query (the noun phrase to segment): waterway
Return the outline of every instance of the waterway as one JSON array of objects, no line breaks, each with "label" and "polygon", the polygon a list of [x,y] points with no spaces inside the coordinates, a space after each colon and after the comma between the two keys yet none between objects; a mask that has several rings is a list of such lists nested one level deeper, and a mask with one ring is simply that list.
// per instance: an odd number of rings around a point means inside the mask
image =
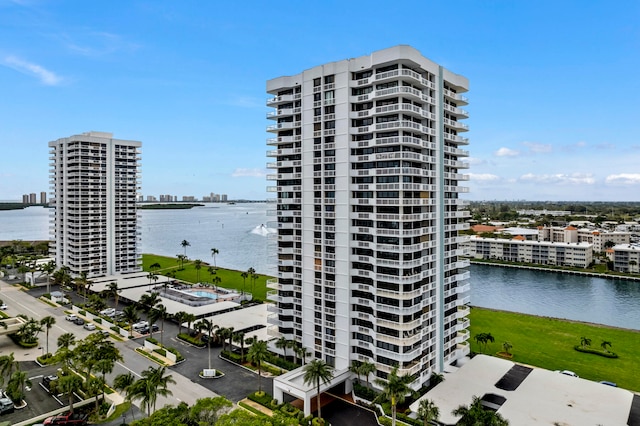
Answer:
[{"label": "waterway", "polygon": [[[597,323],[640,330],[640,282],[573,275],[472,264],[471,269],[471,303],[477,306]],[[268,251],[268,235],[275,230],[269,229],[265,203],[231,205],[221,204],[209,204],[189,210],[140,210],[141,252],[173,256],[184,252],[181,242],[186,239],[191,244],[185,250],[190,259],[200,259],[213,264],[210,248],[217,248],[216,262],[218,266],[245,271],[251,266],[261,273],[274,274],[274,270],[269,266]],[[0,240],[45,240],[49,238],[49,210],[41,207],[32,207],[22,210],[0,211]]]}]

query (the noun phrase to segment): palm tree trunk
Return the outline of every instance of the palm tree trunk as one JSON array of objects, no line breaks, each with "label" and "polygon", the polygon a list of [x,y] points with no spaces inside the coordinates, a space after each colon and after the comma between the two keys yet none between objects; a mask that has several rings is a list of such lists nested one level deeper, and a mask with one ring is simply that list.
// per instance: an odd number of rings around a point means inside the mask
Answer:
[{"label": "palm tree trunk", "polygon": [[317,384],[317,401],[318,417],[322,423],[323,424],[324,424],[323,420],[322,422],[321,411],[320,390],[320,380],[318,377]]}]

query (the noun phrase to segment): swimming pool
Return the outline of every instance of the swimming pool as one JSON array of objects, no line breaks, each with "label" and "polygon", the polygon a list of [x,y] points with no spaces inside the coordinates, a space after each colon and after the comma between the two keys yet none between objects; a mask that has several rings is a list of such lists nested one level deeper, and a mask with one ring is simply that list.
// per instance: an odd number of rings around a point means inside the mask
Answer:
[{"label": "swimming pool", "polygon": [[185,292],[195,295],[199,297],[204,297],[216,300],[218,297],[218,295],[211,292],[194,290],[190,290]]}]

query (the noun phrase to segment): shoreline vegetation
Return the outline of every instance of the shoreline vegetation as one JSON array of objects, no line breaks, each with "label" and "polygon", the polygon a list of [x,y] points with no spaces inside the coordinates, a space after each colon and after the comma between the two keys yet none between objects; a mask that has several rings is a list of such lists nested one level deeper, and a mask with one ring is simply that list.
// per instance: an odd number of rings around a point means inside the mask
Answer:
[{"label": "shoreline vegetation", "polygon": [[0,203],[0,211],[5,210],[20,210],[24,209],[28,207],[36,207],[38,206],[46,208],[50,208],[51,207],[47,204],[37,203],[33,204],[27,203],[28,204],[17,202],[12,202],[8,203]]},{"label": "shoreline vegetation", "polygon": [[[502,349],[504,342],[509,342],[513,362],[552,370],[570,370],[575,372],[582,378],[595,381],[610,381],[625,389],[640,392],[640,377],[632,373],[640,369],[640,331],[605,325],[564,319],[540,316],[472,306],[469,316],[470,324],[470,343],[472,352],[491,355]],[[610,358],[589,352],[598,351],[605,342],[619,358]],[[476,341],[474,337],[482,333],[490,333],[496,341],[486,344]],[[583,345],[586,337],[590,351],[577,351],[574,347]]]},{"label": "shoreline vegetation", "polygon": [[139,209],[162,210],[171,209],[169,210],[180,209],[190,209],[194,207],[199,207],[204,206],[204,204],[194,203],[178,203],[180,204],[172,203],[168,203],[166,204],[140,204],[136,207]]}]

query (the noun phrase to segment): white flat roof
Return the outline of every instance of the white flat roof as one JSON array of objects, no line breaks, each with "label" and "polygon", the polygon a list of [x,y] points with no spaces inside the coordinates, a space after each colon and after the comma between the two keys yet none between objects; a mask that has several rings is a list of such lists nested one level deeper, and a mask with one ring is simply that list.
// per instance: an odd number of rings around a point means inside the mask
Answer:
[{"label": "white flat roof", "polygon": [[[583,379],[571,377],[547,370],[535,368],[514,391],[505,391],[494,386],[501,377],[515,365],[513,362],[484,355],[477,355],[454,373],[445,373],[444,380],[420,399],[427,398],[433,401],[440,410],[440,421],[447,425],[454,425],[460,419],[450,413],[461,405],[468,405],[472,402],[473,396],[482,397],[486,394],[494,394],[502,396],[507,399],[497,412],[514,425],[548,425],[552,424],[571,425],[626,425],[634,395],[630,391]],[[411,411],[417,411],[419,400],[411,405]]]}]

